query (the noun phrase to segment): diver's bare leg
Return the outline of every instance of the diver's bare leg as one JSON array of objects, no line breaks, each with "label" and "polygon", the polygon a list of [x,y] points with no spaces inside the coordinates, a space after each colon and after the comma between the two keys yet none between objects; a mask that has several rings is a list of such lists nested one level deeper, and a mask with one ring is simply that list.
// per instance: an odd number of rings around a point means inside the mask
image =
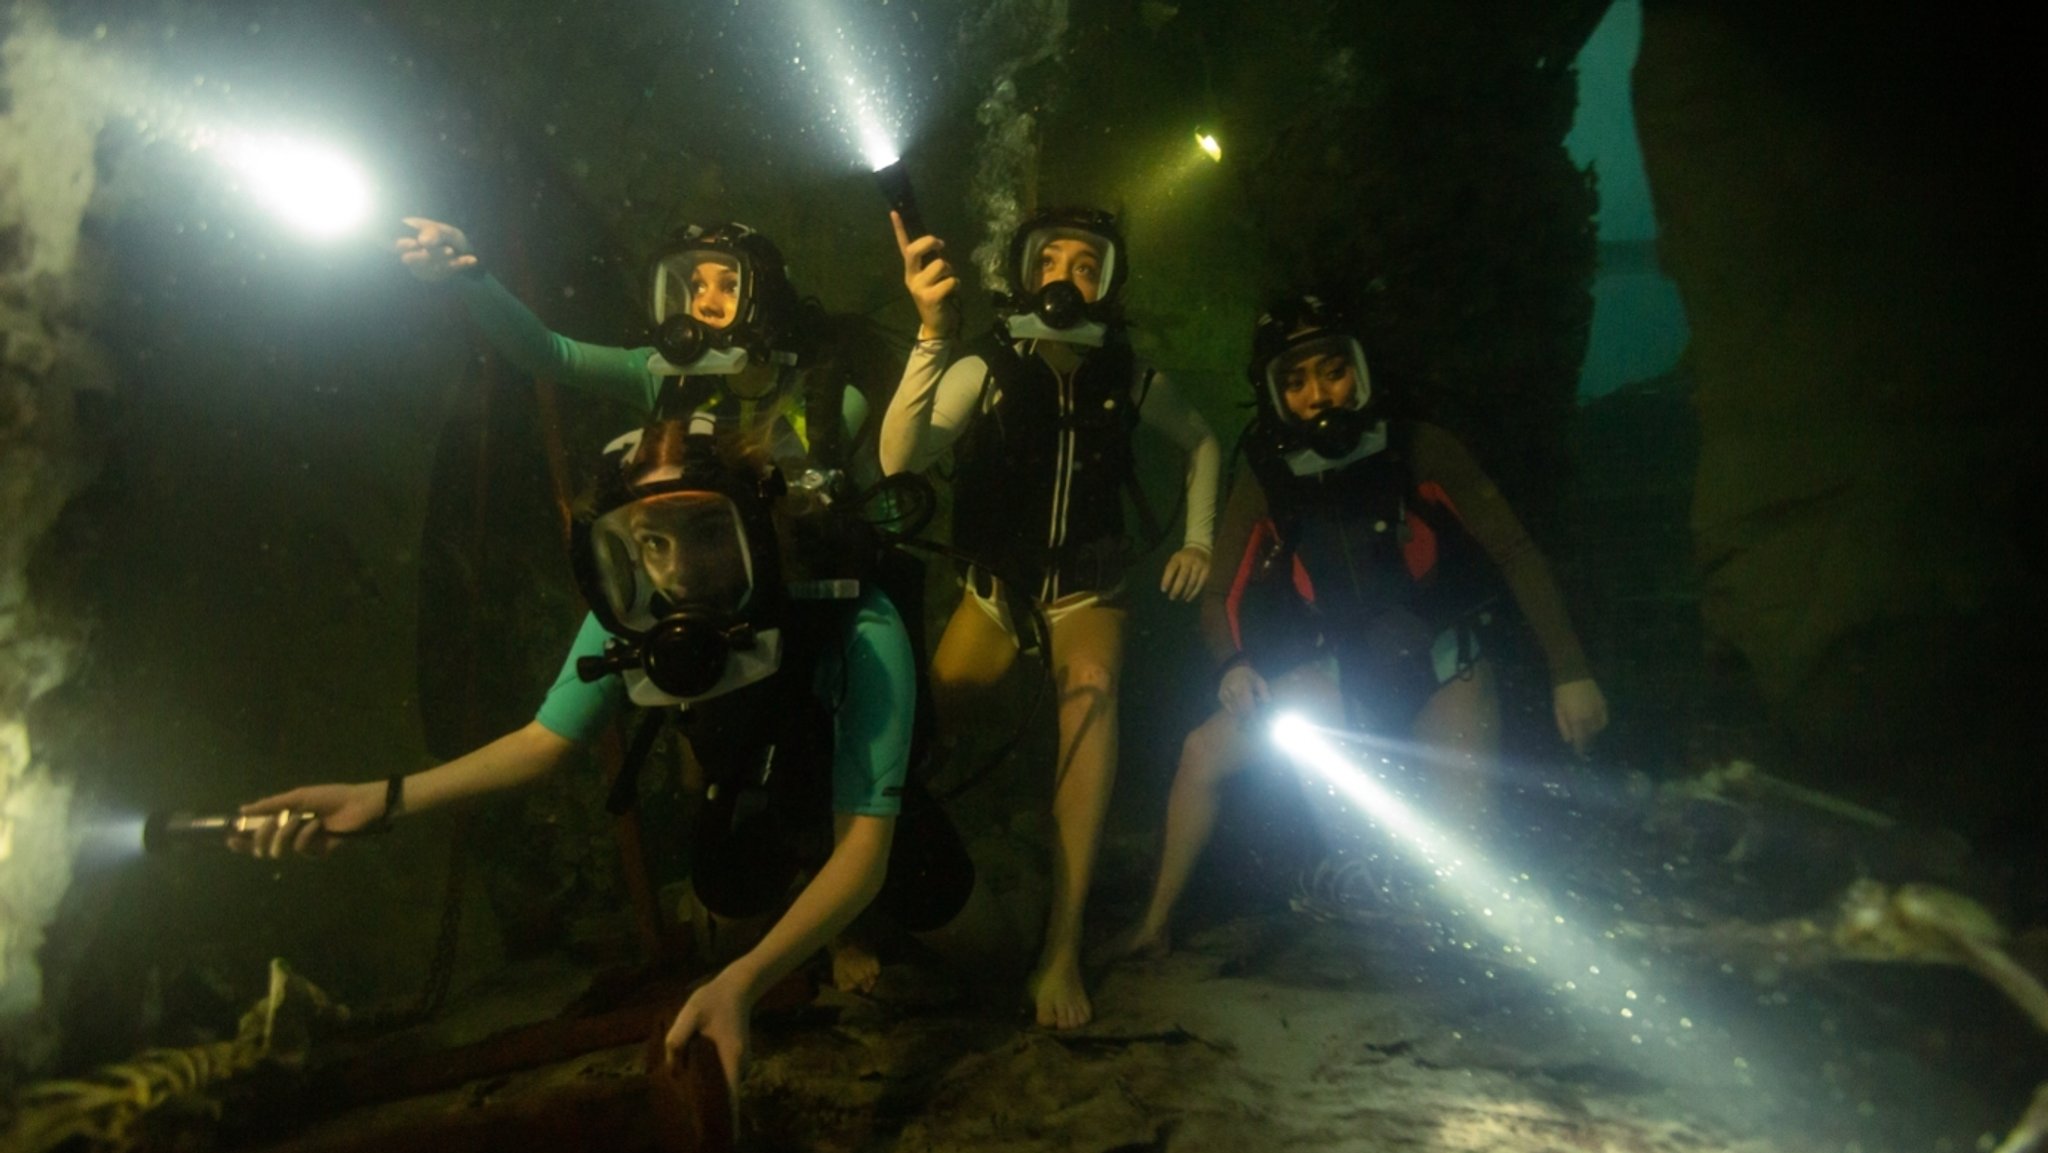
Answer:
[{"label": "diver's bare leg", "polygon": [[976,707],[1015,665],[1018,649],[1013,637],[969,596],[963,595],[942,635],[929,670],[942,756],[961,738]]},{"label": "diver's bare leg", "polygon": [[1105,960],[1130,956],[1160,956],[1170,951],[1169,923],[1173,912],[1213,832],[1218,810],[1218,798],[1224,782],[1244,769],[1251,756],[1244,721],[1219,709],[1187,736],[1170,790],[1161,859],[1151,896],[1141,921],[1106,949]]},{"label": "diver's bare leg", "polygon": [[1045,942],[1029,984],[1039,1025],[1063,1029],[1081,1026],[1092,1018],[1092,1008],[1081,978],[1080,952],[1083,913],[1115,774],[1117,751],[1117,687],[1123,652],[1125,611],[1092,606],[1066,615],[1053,626],[1052,649],[1059,694],[1059,753],[1053,795],[1054,842],[1052,888]]}]

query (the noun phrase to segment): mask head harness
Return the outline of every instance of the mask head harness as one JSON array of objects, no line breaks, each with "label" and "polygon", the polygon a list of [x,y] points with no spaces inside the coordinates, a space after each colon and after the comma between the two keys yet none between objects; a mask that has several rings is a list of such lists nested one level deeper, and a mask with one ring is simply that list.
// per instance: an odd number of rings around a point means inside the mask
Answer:
[{"label": "mask head harness", "polygon": [[[1249,374],[1256,407],[1286,453],[1306,451],[1333,463],[1357,453],[1364,438],[1379,422],[1381,407],[1353,320],[1315,296],[1299,296],[1280,302],[1259,317],[1255,327]],[[1290,396],[1304,412],[1289,405]]]},{"label": "mask head harness", "polygon": [[[996,304],[1010,339],[1037,339],[1100,347],[1120,316],[1119,297],[1130,274],[1126,248],[1114,214],[1089,209],[1062,209],[1040,212],[1021,224],[1011,240],[1007,267],[1016,291],[997,294]],[[1042,282],[1047,249],[1058,244],[1067,250],[1071,267],[1086,262],[1093,265],[1097,289],[1096,298],[1090,302],[1070,278]]]},{"label": "mask head harness", "polygon": [[721,462],[706,420],[666,421],[620,439],[609,448],[597,488],[572,525],[572,562],[578,584],[597,619],[612,636],[604,655],[579,661],[578,674],[586,681],[621,672],[636,704],[674,704],[706,699],[764,679],[779,667],[785,596],[772,508],[788,487],[773,465],[756,470]]},{"label": "mask head harness", "polygon": [[[782,255],[770,240],[747,225],[734,223],[705,228],[693,225],[672,235],[649,264],[651,342],[671,370],[686,375],[732,375],[755,363],[793,365],[798,361],[799,298],[788,277]],[[714,308],[718,315],[708,322],[695,313]]]}]

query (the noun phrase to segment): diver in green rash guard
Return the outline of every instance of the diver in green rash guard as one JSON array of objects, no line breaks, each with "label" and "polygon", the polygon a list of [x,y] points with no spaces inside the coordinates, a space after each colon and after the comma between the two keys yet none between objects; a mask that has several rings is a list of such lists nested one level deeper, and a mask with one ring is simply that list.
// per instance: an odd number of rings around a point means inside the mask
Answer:
[{"label": "diver in green rash guard", "polygon": [[766,237],[742,224],[686,229],[674,235],[649,264],[650,344],[631,349],[591,344],[556,335],[498,281],[488,275],[461,228],[422,218],[405,219],[417,234],[395,242],[403,264],[424,283],[450,283],[493,347],[521,370],[626,405],[641,414],[680,418],[698,409],[714,412],[723,430],[764,445],[786,469],[799,462],[845,472],[860,484],[874,480],[874,469],[848,450],[869,414],[865,398],[835,373],[810,373],[821,353],[823,312],[800,300],[777,249]]},{"label": "diver in green rash guard", "polygon": [[866,548],[848,548],[845,517],[819,490],[791,489],[763,454],[736,454],[701,413],[688,422],[662,421],[615,446],[575,524],[571,553],[591,613],[533,722],[434,769],[374,782],[303,787],[244,806],[248,814],[280,814],[263,832],[231,843],[252,855],[321,854],[390,818],[525,784],[556,768],[575,746],[592,741],[626,702],[673,709],[711,785],[692,830],[693,884],[702,903],[721,918],[782,913],[760,941],[692,994],[668,1032],[671,1052],[700,1032],[716,1045],[735,1090],[748,1047],[750,1010],[764,993],[874,905],[906,929],[942,946],[990,913],[958,833],[908,771],[915,754],[916,661],[901,619],[886,595],[861,579]]}]

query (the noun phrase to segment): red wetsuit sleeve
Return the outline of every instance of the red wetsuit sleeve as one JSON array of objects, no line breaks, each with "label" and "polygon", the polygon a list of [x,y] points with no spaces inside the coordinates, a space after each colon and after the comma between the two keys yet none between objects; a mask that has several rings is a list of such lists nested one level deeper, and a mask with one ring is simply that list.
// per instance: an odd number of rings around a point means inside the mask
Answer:
[{"label": "red wetsuit sleeve", "polygon": [[1414,430],[1412,454],[1415,481],[1425,497],[1440,491],[1449,507],[1498,568],[1544,651],[1553,686],[1592,676],[1582,646],[1570,622],[1564,601],[1546,560],[1498,490],[1461,443],[1440,427],[1418,423]]},{"label": "red wetsuit sleeve", "polygon": [[1242,590],[1241,578],[1249,574],[1249,566],[1256,564],[1254,549],[1258,527],[1269,524],[1266,496],[1247,466],[1238,467],[1217,530],[1209,576],[1201,594],[1200,613],[1202,637],[1213,660],[1220,664],[1239,651],[1235,615],[1236,602]]}]

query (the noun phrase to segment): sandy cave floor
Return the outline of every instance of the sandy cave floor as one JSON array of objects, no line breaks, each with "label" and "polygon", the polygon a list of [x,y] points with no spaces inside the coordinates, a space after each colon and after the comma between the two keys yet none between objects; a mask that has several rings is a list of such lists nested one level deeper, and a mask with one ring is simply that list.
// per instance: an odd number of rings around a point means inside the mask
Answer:
[{"label": "sandy cave floor", "polygon": [[[1194,934],[1173,957],[1118,967],[1096,981],[1097,1021],[1081,1031],[1052,1034],[965,996],[912,964],[890,965],[873,997],[824,990],[810,1007],[758,1025],[743,1111],[751,1150],[1078,1150],[1424,1150],[1547,1153],[1551,1151],[1863,1153],[1989,1150],[2020,1104],[1979,1090],[1919,1052],[1871,1047],[1867,1032],[1839,1023],[1858,996],[1838,987],[1743,994],[1752,1012],[1700,1048],[1714,1059],[1674,1059],[1604,1046],[1570,1002],[1524,978],[1487,979],[1484,963],[1434,952],[1419,927],[1382,929],[1282,913],[1232,920]],[[395,1147],[375,1137],[592,1083],[630,1085],[639,1077],[642,1050],[633,1045],[454,1091],[335,1116],[277,1149]],[[472,1030],[516,1002],[532,1014],[549,980],[503,981],[453,1010],[443,1029]],[[621,1091],[594,1108],[645,1109],[641,1099]],[[1753,1056],[1719,1067],[1730,1050]]]}]

